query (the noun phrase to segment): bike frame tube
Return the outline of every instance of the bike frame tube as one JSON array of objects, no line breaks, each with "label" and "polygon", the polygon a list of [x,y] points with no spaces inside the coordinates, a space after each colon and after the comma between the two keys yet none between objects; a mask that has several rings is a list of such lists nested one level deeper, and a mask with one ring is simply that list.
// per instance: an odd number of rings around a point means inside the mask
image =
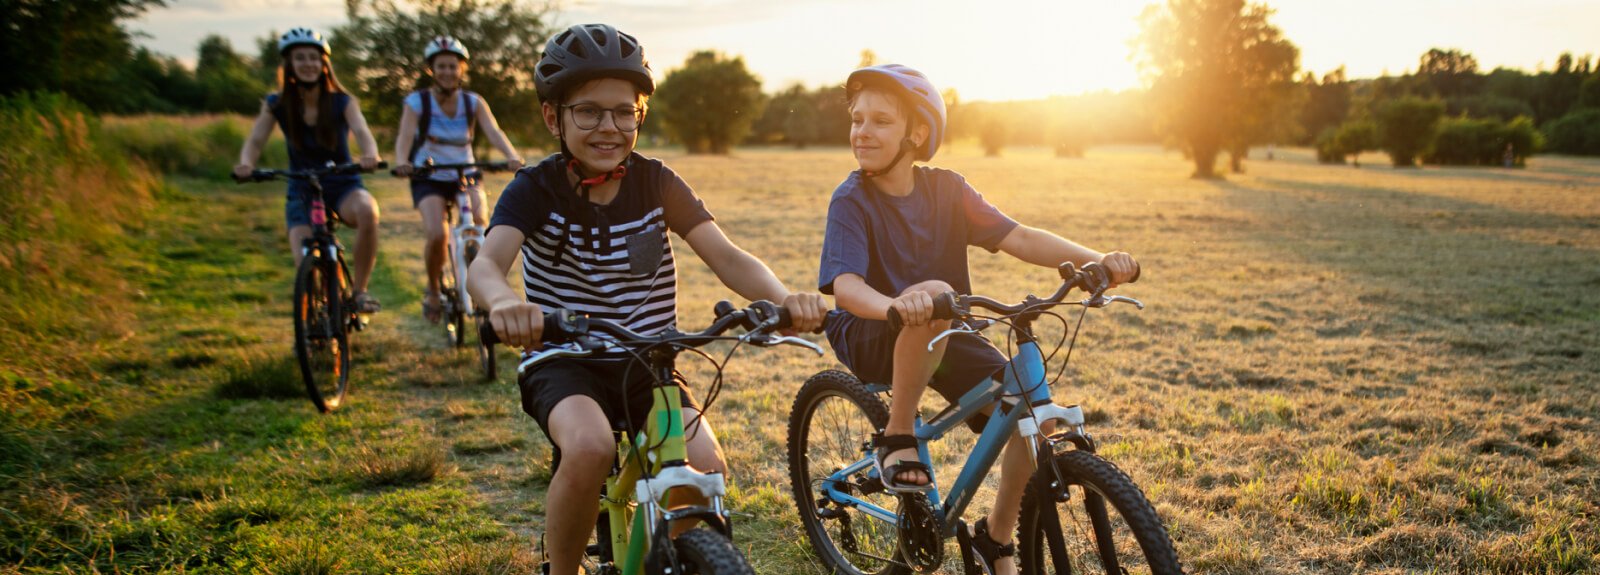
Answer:
[{"label": "bike frame tube", "polygon": [[[644,474],[626,441],[618,448],[622,471],[607,484],[608,504],[620,508],[627,508],[627,502],[632,500],[635,484],[641,476],[650,477],[656,476],[667,463],[687,462],[687,453],[681,397],[675,385],[671,367],[657,369],[658,381],[652,389],[652,406],[646,421],[646,431],[637,435],[633,445],[646,448],[645,458],[648,464],[648,473]],[[616,540],[624,532],[621,514],[611,516],[614,542],[626,548],[622,569],[623,575],[641,575],[646,544],[650,538],[650,529],[657,518],[646,512],[633,513],[631,534],[627,540]],[[663,507],[640,501],[646,511]]]},{"label": "bike frame tube", "polygon": [[[955,518],[960,518],[1017,428],[1017,424],[1026,410],[1021,408],[1020,401],[1025,395],[1031,403],[1050,400],[1042,354],[1035,342],[1026,341],[1018,345],[1017,354],[1003,367],[1004,381],[986,380],[962,396],[956,403],[925,423],[919,417],[914,426],[914,434],[919,440],[918,454],[924,462],[930,462],[927,444],[940,438],[971,416],[992,405],[1002,406],[991,416],[941,506],[936,480],[928,494],[943,518],[944,538],[955,536]],[[892,523],[898,521],[896,512],[882,508],[862,499],[841,492],[832,486],[846,481],[850,475],[866,470],[872,476],[873,458],[869,456],[826,478],[823,493],[835,502],[853,507],[874,518]]]},{"label": "bike frame tube", "polygon": [[448,247],[454,255],[454,265],[457,278],[455,287],[464,312],[470,314],[474,309],[470,294],[466,288],[467,266],[465,259],[465,250],[468,243],[478,243],[481,250],[481,240],[486,232],[482,227],[475,225],[471,208],[471,200],[464,176],[456,200],[459,223],[453,227],[451,236],[447,239],[452,244]]}]

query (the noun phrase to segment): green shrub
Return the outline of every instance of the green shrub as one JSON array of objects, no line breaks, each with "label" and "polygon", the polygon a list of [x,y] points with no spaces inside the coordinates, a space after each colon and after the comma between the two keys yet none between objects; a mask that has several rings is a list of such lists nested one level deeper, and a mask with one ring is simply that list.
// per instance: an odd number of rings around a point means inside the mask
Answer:
[{"label": "green shrub", "polygon": [[1340,147],[1337,139],[1339,128],[1330,126],[1326,128],[1318,135],[1313,144],[1316,151],[1317,161],[1321,163],[1336,164],[1342,164],[1346,162],[1346,155]]},{"label": "green shrub", "polygon": [[1525,117],[1518,118],[1508,125],[1494,119],[1477,119],[1463,117],[1448,119],[1442,122],[1433,148],[1423,159],[1428,164],[1499,166],[1504,164],[1507,145],[1511,148],[1513,165],[1523,166],[1528,156],[1539,151],[1543,144],[1543,137],[1533,128],[1532,121]]},{"label": "green shrub", "polygon": [[1335,137],[1336,146],[1344,155],[1353,155],[1357,157],[1356,164],[1359,167],[1359,154],[1378,149],[1378,133],[1376,125],[1369,121],[1351,121],[1341,125]]},{"label": "green shrub", "polygon": [[1544,131],[1548,138],[1549,150],[1557,153],[1581,155],[1600,155],[1600,109],[1583,109],[1568,114],[1547,124]]},{"label": "green shrub", "polygon": [[1380,148],[1389,153],[1395,167],[1413,167],[1416,158],[1427,153],[1433,144],[1440,120],[1444,112],[1444,105],[1441,101],[1408,96],[1385,102],[1378,110],[1378,128]]}]

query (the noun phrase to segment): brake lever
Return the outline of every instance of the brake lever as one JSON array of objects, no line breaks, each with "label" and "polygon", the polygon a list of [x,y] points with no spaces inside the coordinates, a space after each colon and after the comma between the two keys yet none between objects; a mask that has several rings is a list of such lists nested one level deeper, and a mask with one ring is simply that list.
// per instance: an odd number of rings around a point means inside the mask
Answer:
[{"label": "brake lever", "polygon": [[967,324],[966,322],[962,322],[959,327],[952,328],[944,331],[930,341],[927,348],[930,353],[934,351],[934,346],[943,339],[952,335],[963,333],[970,333],[974,334],[978,333],[981,329]]},{"label": "brake lever", "polygon": [[1141,310],[1144,308],[1144,304],[1136,299],[1118,295],[1112,296],[1098,296],[1081,301],[1080,304],[1086,307],[1102,308],[1114,303],[1126,303],[1134,305]]},{"label": "brake lever", "polygon": [[807,348],[814,352],[819,356],[824,355],[824,350],[819,346],[805,339],[792,336],[782,336],[770,337],[766,338],[756,339],[749,340],[754,344],[760,346],[774,346],[787,343],[796,345]]}]

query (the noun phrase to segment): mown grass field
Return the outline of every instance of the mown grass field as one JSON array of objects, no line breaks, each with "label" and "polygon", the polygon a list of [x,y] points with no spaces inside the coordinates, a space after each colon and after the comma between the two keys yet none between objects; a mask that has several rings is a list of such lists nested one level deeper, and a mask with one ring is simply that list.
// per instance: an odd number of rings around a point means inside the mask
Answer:
[{"label": "mown grass field", "polygon": [[[1179,156],[1148,148],[1101,148],[1075,160],[1022,149],[994,159],[959,146],[939,158],[1013,217],[1096,248],[1130,250],[1145,264],[1142,281],[1120,291],[1148,303],[1143,312],[1121,307],[1090,314],[1056,398],[1085,405],[1107,455],[1141,484],[1169,526],[1187,568],[1196,573],[1582,573],[1600,568],[1600,425],[1600,161],[1535,157],[1527,170],[1459,169],[1392,170],[1371,158],[1364,169],[1320,165],[1292,150],[1223,181],[1193,181]],[[60,421],[0,441],[0,573],[532,573],[548,478],[548,442],[521,409],[509,368],[492,385],[475,382],[473,352],[448,349],[442,329],[420,320],[421,233],[404,184],[386,177],[367,179],[383,208],[384,246],[373,288],[387,309],[355,341],[356,372],[346,406],[319,416],[299,390],[290,349],[289,270],[279,185],[239,186],[173,176],[174,190],[147,231],[126,300],[136,328],[97,354],[92,376],[14,373],[4,400],[17,419],[36,412]],[[804,378],[837,362],[781,349],[740,351],[712,413],[732,467],[739,539],[760,573],[819,573],[790,502],[783,453],[789,404]],[[827,198],[854,163],[843,150],[745,150],[726,158],[657,153],[694,185],[730,236],[794,286],[814,290]],[[974,284],[981,293],[1008,300],[1054,288],[1055,272],[973,249]],[[716,300],[733,297],[679,242],[682,327],[703,328]],[[947,463],[962,452],[958,437],[939,450]],[[690,364],[691,382],[708,382],[708,371]],[[506,177],[487,185],[495,197]]]}]

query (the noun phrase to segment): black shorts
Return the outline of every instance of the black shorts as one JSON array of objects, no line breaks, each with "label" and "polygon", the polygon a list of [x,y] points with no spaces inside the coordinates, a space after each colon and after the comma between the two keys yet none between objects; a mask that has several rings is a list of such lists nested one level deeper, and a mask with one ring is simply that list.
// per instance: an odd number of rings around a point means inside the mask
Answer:
[{"label": "black shorts", "polygon": [[[549,438],[548,418],[551,410],[568,397],[580,395],[592,398],[604,412],[614,431],[642,431],[653,401],[653,378],[647,365],[628,359],[561,358],[534,366],[522,375],[519,381],[523,410],[535,420]],[[675,372],[675,384],[684,408],[700,408]]]},{"label": "black shorts", "polygon": [[[862,381],[893,385],[894,353],[898,332],[889,329],[887,321],[864,319],[836,309],[829,314],[827,336],[839,360]],[[946,338],[946,350],[928,385],[952,404],[985,380],[999,376],[1009,359],[985,337],[977,334],[959,333]],[[967,419],[968,426],[980,433],[988,417],[978,415]]]},{"label": "black shorts", "polygon": [[[422,200],[429,196],[437,195],[443,198],[447,204],[454,202],[457,194],[460,190],[460,184],[456,181],[446,181],[414,178],[409,181],[414,208],[419,207]],[[469,193],[482,194],[482,179],[480,173],[469,173],[467,176]]]}]

